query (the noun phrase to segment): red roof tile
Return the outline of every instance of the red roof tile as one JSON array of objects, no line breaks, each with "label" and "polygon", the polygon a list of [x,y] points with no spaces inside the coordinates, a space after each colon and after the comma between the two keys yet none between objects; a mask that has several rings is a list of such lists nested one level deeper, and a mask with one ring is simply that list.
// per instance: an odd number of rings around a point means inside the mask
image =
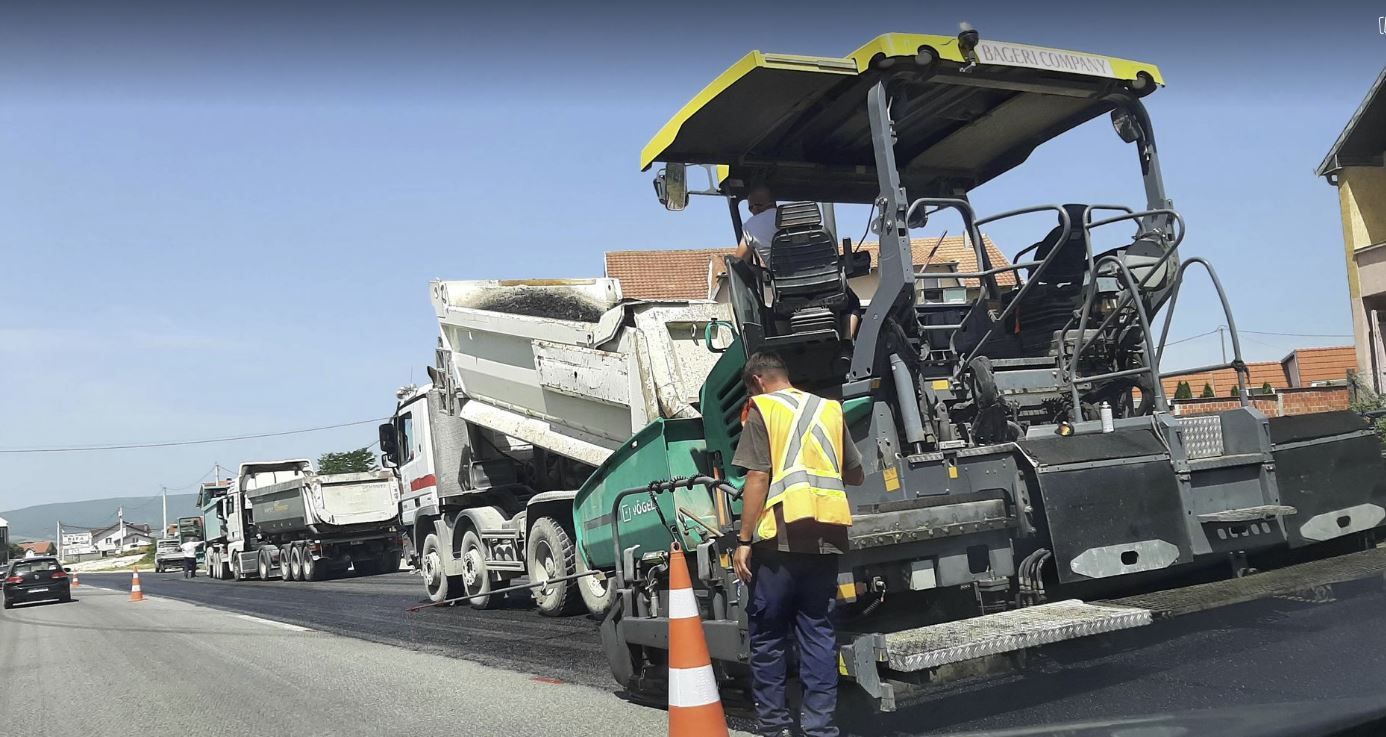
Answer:
[{"label": "red roof tile", "polygon": [[[706,299],[709,294],[710,282],[709,273],[720,274],[724,269],[722,257],[732,252],[727,248],[706,249],[609,251],[605,255],[605,276],[620,280],[624,297],[639,299]],[[961,236],[945,237],[940,244],[939,238],[914,238],[911,244],[915,265],[956,263],[958,271],[977,271],[976,255]],[[984,236],[984,243],[994,267],[1010,263],[990,238]],[[878,266],[879,248],[876,242],[861,243],[859,248],[872,253],[873,266]],[[1016,283],[1013,273],[998,274],[998,283],[1005,287]],[[975,285],[975,280],[965,280],[969,286]]]}]

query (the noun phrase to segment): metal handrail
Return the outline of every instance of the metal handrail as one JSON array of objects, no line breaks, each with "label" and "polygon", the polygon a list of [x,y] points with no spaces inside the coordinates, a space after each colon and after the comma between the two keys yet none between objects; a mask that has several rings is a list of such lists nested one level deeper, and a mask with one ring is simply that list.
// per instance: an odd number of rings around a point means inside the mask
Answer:
[{"label": "metal handrail", "polygon": [[1242,356],[1239,337],[1228,299],[1214,268],[1203,257],[1194,257],[1184,261],[1176,271],[1166,316],[1162,329],[1155,365],[1159,366],[1162,360],[1178,297],[1183,285],[1184,272],[1192,265],[1199,264],[1210,277],[1223,309],[1233,346],[1233,361],[1192,369],[1184,369],[1173,372],[1160,374],[1160,378],[1185,375],[1206,371],[1230,368],[1234,370],[1238,381],[1238,396],[1243,407],[1249,405],[1246,388],[1246,381],[1250,376]]},{"label": "metal handrail", "polygon": [[[705,486],[711,489],[719,490],[735,499],[740,497],[742,492],[728,482],[708,476],[698,475],[693,477],[654,481],[644,486],[632,487],[617,492],[613,499],[611,511],[612,543],[614,548],[615,574],[615,589],[624,589],[623,551],[620,545],[619,516],[620,503],[627,497],[636,494],[656,494],[684,488],[691,489],[696,486]],[[670,526],[656,502],[655,508],[666,528]],[[676,529],[670,528],[674,543],[679,542]]]},{"label": "metal handrail", "polygon": [[[1149,273],[1141,280],[1130,287],[1119,303],[1093,331],[1100,335],[1133,299],[1139,301],[1140,292],[1174,254],[1183,240],[1186,230],[1182,215],[1170,208],[1162,208],[1137,212],[1132,212],[1098,221],[1091,221],[1091,214],[1095,208],[1090,205],[1084,212],[1085,230],[1090,231],[1095,228],[1127,220],[1136,220],[1154,215],[1168,215],[1177,226],[1168,236],[1158,231],[1154,232],[1169,243],[1161,257],[1149,267]],[[1081,407],[1077,384],[1089,380],[1078,375],[1078,360],[1093,342],[1085,340],[1087,322],[1097,295],[1096,284],[1098,270],[1092,258],[1089,238],[1089,260],[1093,288],[1089,289],[1080,312],[1076,318],[1078,334],[1067,369],[1062,366],[1062,352],[1067,345],[1068,333],[1074,326],[1074,320],[1070,320],[1060,334],[1061,370],[1068,385],[1075,412]],[[1162,410],[1168,407],[1161,387],[1156,386],[1157,398]],[[1121,261],[1113,256],[1106,256],[1102,260],[1112,259],[1129,277],[1129,271]],[[1146,234],[1138,232],[1135,240],[1139,240]],[[1139,313],[1144,316],[1144,307],[1141,303]],[[1157,355],[1152,351],[1148,361]],[[1148,330],[1148,319],[1144,329]]]},{"label": "metal handrail", "polygon": [[[964,370],[986,345],[997,329],[1018,307],[1024,297],[1062,249],[1056,246],[1039,262],[1035,271],[1025,282],[1003,311],[991,324],[988,330],[964,360],[959,363],[955,379],[959,378]],[[1072,232],[1072,224],[1066,210],[1060,205],[1044,205],[1019,209],[999,214],[986,219],[982,222],[993,222],[1010,217],[1053,209],[1058,212],[1062,229],[1058,244],[1066,243]],[[1091,264],[1091,246],[1084,239],[1088,259]],[[980,299],[976,304],[982,304]],[[972,316],[969,310],[968,317]]]}]

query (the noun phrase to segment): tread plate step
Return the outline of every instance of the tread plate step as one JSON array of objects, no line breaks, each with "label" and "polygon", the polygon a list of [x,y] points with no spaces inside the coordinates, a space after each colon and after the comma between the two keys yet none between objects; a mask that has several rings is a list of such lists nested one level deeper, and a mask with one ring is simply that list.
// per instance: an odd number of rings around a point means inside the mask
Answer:
[{"label": "tread plate step", "polygon": [[1073,599],[937,624],[884,635],[887,665],[896,671],[916,671],[962,661],[1098,634],[1147,625],[1152,621],[1151,612],[1137,607],[1103,603],[1089,603]]}]

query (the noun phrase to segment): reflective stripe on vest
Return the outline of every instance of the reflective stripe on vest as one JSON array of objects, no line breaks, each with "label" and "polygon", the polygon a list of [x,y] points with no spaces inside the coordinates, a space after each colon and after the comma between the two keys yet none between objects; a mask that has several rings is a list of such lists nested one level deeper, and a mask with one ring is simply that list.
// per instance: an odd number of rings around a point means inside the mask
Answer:
[{"label": "reflective stripe on vest", "polygon": [[756,529],[755,540],[773,539],[778,533],[775,508],[779,507],[786,524],[811,519],[823,524],[847,526],[851,524],[851,514],[841,474],[843,452],[839,445],[845,433],[841,405],[837,402],[792,389],[752,397],[767,427],[772,464],[771,479],[765,507]]}]

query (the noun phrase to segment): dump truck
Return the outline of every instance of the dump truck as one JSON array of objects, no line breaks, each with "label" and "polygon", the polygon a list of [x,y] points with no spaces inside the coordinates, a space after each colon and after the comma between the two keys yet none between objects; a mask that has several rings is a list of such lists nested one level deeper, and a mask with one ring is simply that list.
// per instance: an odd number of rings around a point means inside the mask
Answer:
[{"label": "dump truck", "polygon": [[221,572],[220,566],[214,567],[208,553],[212,549],[226,543],[222,520],[220,516],[222,509],[220,498],[225,495],[231,484],[230,479],[220,479],[200,484],[194,503],[199,511],[204,542],[200,564],[203,571],[209,578],[218,577]]},{"label": "dump truck", "polygon": [[397,525],[398,493],[387,471],[319,475],[307,459],[241,463],[238,474],[222,494],[210,495],[205,502],[216,518],[219,535],[209,539],[205,556],[209,576],[220,579],[279,578],[284,581],[314,581],[351,568],[363,575],[399,570],[401,555]]},{"label": "dump truck", "polygon": [[421,574],[426,593],[435,602],[462,598],[480,609],[498,605],[505,596],[491,593],[525,576],[533,584],[539,612],[546,615],[605,610],[609,595],[600,577],[588,575],[574,549],[573,498],[591,472],[649,422],[662,417],[698,417],[695,407],[703,379],[716,358],[698,342],[708,325],[731,316],[726,306],[705,300],[667,302],[623,299],[618,280],[599,279],[432,282],[429,290],[440,330],[436,365],[429,368],[430,385],[402,388],[392,420],[379,428],[384,465],[393,468],[400,481],[400,521],[407,555]]},{"label": "dump truck", "polygon": [[[1247,402],[1246,368],[1230,303],[1213,266],[1201,257],[1180,258],[1185,223],[1165,192],[1153,123],[1142,100],[1165,85],[1157,66],[1115,57],[988,40],[966,28],[956,36],[887,33],[840,58],[751,52],[720,75],[658,131],[640,155],[662,205],[678,212],[696,195],[723,199],[740,240],[739,204],[755,187],[768,187],[780,201],[766,262],[725,261],[726,304],[675,306],[620,300],[619,283],[435,282],[430,287],[442,334],[429,386],[404,390],[392,423],[380,428],[387,463],[402,479],[401,518],[431,597],[491,605],[496,586],[524,575],[540,517],[560,529],[555,566],[528,566],[558,591],[574,585],[602,617],[602,643],[616,680],[629,691],[659,693],[667,686],[669,556],[687,555],[714,670],[724,685],[748,679],[746,592],[729,565],[740,521],[742,470],[731,464],[747,397],[739,376],[749,354],[773,350],[785,359],[796,387],[840,400],[867,479],[847,492],[855,517],[838,571],[840,666],[849,696],[889,711],[953,677],[1013,667],[1030,651],[1057,642],[1149,625],[1169,616],[1382,574],[1386,552],[1374,546],[1386,517],[1386,472],[1379,443],[1359,416],[1344,412],[1268,418]],[[1146,201],[1137,205],[1058,202],[979,217],[969,193],[1024,163],[1036,147],[1104,115],[1132,155]],[[1189,274],[1203,275],[1231,337],[1231,360],[1177,371],[1161,368],[1172,317]],[[978,267],[948,274],[977,288],[963,301],[922,299],[927,271],[913,263],[912,235],[944,220],[960,223]],[[1162,378],[1220,368],[1237,372],[1239,407],[1203,416],[1178,416],[1163,391]],[[1005,263],[987,253],[982,227],[1033,215],[1049,221]],[[836,207],[865,208],[879,239],[878,261],[836,230]],[[878,282],[855,331],[848,281],[865,273]],[[1046,190],[1061,197],[1071,171],[1047,180]],[[706,188],[690,188],[689,169],[706,171]],[[650,346],[666,334],[680,342],[673,352]],[[670,376],[659,356],[679,356]]]}]

